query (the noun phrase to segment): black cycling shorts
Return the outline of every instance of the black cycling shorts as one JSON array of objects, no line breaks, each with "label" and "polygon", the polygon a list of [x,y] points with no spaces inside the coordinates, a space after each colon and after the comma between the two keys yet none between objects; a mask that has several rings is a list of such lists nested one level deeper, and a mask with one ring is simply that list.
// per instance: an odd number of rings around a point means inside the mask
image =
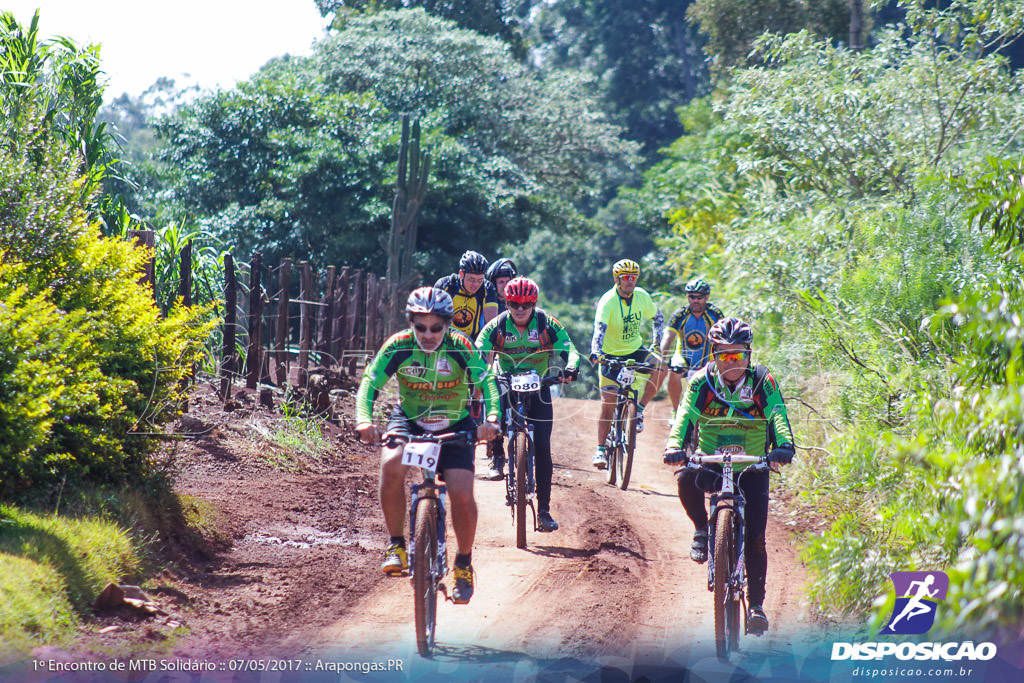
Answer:
[{"label": "black cycling shorts", "polygon": [[[451,442],[442,444],[437,471],[441,473],[449,469],[463,469],[475,472],[474,459],[475,445]],[[428,432],[405,415],[401,408],[396,406],[393,411],[385,430],[385,438],[394,438],[402,440],[407,440],[409,436],[421,435]],[[467,431],[475,433],[477,424],[471,417],[467,416],[443,431]]]}]

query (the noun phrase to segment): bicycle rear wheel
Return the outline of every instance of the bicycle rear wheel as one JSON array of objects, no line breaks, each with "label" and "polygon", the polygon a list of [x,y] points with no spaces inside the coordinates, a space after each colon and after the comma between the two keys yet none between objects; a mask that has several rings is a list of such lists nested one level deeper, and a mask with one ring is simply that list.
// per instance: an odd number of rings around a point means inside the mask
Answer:
[{"label": "bicycle rear wheel", "polygon": [[626,437],[624,446],[621,450],[618,462],[618,476],[620,489],[627,490],[630,479],[636,442],[636,403],[630,399],[624,406],[621,424]]},{"label": "bicycle rear wheel", "polygon": [[714,608],[715,638],[717,655],[722,659],[727,659],[730,652],[738,647],[739,603],[730,586],[730,580],[737,563],[733,510],[726,508],[720,510],[717,516],[714,543]]},{"label": "bicycle rear wheel", "polygon": [[437,500],[432,498],[423,498],[418,501],[415,517],[413,572],[415,621],[418,652],[423,656],[430,656],[435,642],[437,591],[441,570],[437,539],[438,525]]},{"label": "bicycle rear wheel", "polygon": [[527,537],[526,515],[527,507],[527,467],[529,447],[528,435],[521,431],[515,434],[513,445],[513,456],[515,463],[515,499],[514,504],[516,527],[516,547],[521,549],[527,546]]}]

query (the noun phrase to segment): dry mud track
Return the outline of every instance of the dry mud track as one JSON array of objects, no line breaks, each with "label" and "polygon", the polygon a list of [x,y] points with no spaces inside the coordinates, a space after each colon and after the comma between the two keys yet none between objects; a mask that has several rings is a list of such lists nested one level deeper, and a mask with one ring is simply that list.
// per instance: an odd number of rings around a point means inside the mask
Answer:
[{"label": "dry mud track", "polygon": [[[445,672],[456,678],[582,675],[597,668],[621,670],[628,677],[642,669],[667,672],[684,668],[726,672],[714,657],[713,615],[705,565],[696,565],[687,557],[692,529],[676,496],[673,470],[661,463],[661,452],[667,432],[667,404],[659,401],[648,409],[647,428],[639,437],[630,489],[624,492],[607,484],[604,473],[591,468],[598,403],[560,398],[555,405],[553,514],[562,527],[551,535],[529,531],[527,549],[517,549],[502,482],[481,480],[485,461],[478,459],[476,491],[480,514],[474,559],[477,589],[470,605],[439,604],[436,653],[431,661],[417,656],[412,623],[412,591],[408,578],[392,578],[376,582],[364,596],[346,606],[344,615],[304,643],[291,643],[322,659],[347,661],[401,659],[407,672]],[[811,628],[803,594],[806,580],[787,531],[772,514],[768,530],[769,571],[766,610],[773,627],[763,638],[743,637],[735,663],[756,676],[766,654],[792,652],[792,643]]]}]

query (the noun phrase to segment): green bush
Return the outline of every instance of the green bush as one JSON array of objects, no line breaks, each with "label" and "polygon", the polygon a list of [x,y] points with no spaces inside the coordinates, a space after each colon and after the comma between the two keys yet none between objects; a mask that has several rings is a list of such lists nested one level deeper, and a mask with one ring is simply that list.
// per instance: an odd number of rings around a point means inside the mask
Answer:
[{"label": "green bush", "polygon": [[8,498],[32,488],[45,490],[69,481],[120,482],[130,475],[145,475],[150,469],[149,458],[159,426],[176,416],[186,374],[200,353],[211,324],[202,322],[205,309],[180,309],[161,319],[150,290],[137,281],[147,253],[122,240],[102,238],[99,224],[88,217],[85,208],[92,197],[82,197],[81,160],[47,131],[39,118],[28,117],[20,134],[0,152],[0,382],[0,497]]}]

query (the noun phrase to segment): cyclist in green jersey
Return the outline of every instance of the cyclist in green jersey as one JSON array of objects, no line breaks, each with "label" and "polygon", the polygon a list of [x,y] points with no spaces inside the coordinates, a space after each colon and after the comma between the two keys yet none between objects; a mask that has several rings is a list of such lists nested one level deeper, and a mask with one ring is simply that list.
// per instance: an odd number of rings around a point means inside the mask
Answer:
[{"label": "cyclist in green jersey", "polygon": [[[567,332],[555,318],[536,306],[539,290],[536,284],[528,278],[518,277],[509,282],[505,288],[506,310],[486,325],[477,339],[476,346],[488,357],[494,356],[501,373],[535,371],[542,377],[547,375],[552,354],[559,353],[565,363],[565,370],[559,372],[564,383],[578,378],[580,356]],[[558,525],[550,513],[550,500],[553,469],[550,440],[553,423],[553,409],[549,386],[544,386],[526,406],[527,419],[534,427],[534,448],[538,512],[537,525],[541,532],[557,531]]]},{"label": "cyclist in green jersey", "polygon": [[[782,394],[774,378],[765,366],[750,367],[750,351],[753,334],[748,324],[737,318],[725,318],[715,323],[709,331],[713,360],[692,378],[667,442],[664,457],[665,464],[686,464],[685,446],[696,433],[698,452],[713,454],[729,447],[738,448],[750,455],[767,454],[772,469],[791,463],[795,450],[794,440]],[[765,539],[769,496],[768,471],[749,471],[740,478],[740,488],[746,500],[745,558],[748,577],[749,631],[763,632],[769,626],[763,607],[768,560]],[[690,554],[697,563],[706,562],[708,542],[708,516],[703,493],[719,489],[721,482],[707,472],[684,468],[677,473],[678,492],[683,507],[696,528]]]},{"label": "cyclist in green jersey", "polygon": [[[627,258],[615,263],[612,270],[615,286],[601,297],[596,309],[590,359],[596,363],[605,358],[619,360],[627,358],[660,365],[661,361],[657,354],[644,345],[643,322],[649,319],[653,325],[655,345],[661,338],[664,325],[663,315],[645,290],[636,286],[641,271],[638,263]],[[605,441],[608,435],[617,398],[617,379],[603,364],[600,371],[601,411],[598,427],[598,446],[591,464],[600,469],[607,468],[607,462]],[[660,386],[665,374],[663,367],[651,372],[637,407],[637,432],[643,431],[643,410]]]},{"label": "cyclist in green jersey", "polygon": [[[408,569],[404,530],[406,511],[404,481],[409,467],[401,462],[404,445],[409,436],[426,432],[476,431],[478,439],[490,440],[499,434],[499,404],[496,384],[481,354],[474,348],[470,339],[450,326],[454,310],[451,297],[439,288],[422,287],[409,294],[406,311],[411,326],[389,338],[365,370],[356,396],[356,431],[363,442],[376,443],[382,438],[372,418],[373,403],[392,375],[398,379],[399,405],[395,407],[383,435],[387,440],[382,452],[379,495],[390,541],[385,551],[382,572],[397,576]],[[472,550],[477,522],[477,509],[473,493],[474,449],[469,445],[447,443],[442,446],[437,470],[446,484],[452,511],[452,523],[457,543],[452,600],[460,605],[468,602],[473,592]],[[479,427],[467,412],[470,382],[483,389],[486,419]]]}]

